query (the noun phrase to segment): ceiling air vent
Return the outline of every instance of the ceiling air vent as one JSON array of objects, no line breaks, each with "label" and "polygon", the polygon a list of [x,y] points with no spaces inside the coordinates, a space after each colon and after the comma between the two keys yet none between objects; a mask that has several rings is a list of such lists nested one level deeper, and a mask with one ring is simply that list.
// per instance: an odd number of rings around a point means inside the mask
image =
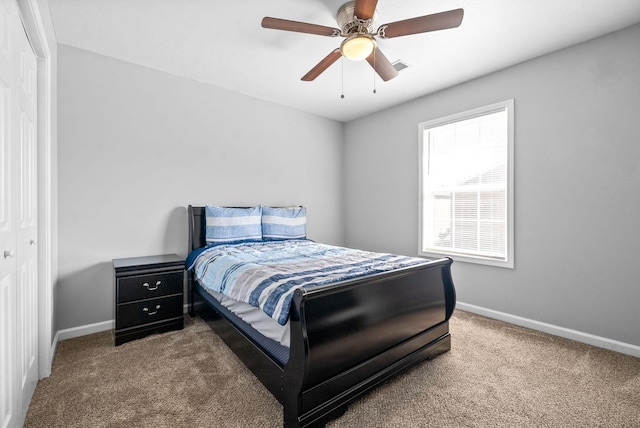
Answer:
[{"label": "ceiling air vent", "polygon": [[406,68],[408,68],[408,65],[400,60],[399,60],[392,63],[393,66],[398,72]]}]

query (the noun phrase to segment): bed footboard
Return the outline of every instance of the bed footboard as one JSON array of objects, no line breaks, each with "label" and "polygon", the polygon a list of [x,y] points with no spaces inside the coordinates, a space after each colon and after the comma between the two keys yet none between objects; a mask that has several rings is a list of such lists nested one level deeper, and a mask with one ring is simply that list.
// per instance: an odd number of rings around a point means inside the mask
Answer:
[{"label": "bed footboard", "polygon": [[417,267],[334,285],[297,290],[294,295],[291,316],[291,344],[289,361],[285,367],[285,427],[320,426],[344,412],[348,404],[375,386],[402,370],[420,361],[450,350],[448,321],[455,307],[455,293],[450,271],[451,259],[445,258]]}]

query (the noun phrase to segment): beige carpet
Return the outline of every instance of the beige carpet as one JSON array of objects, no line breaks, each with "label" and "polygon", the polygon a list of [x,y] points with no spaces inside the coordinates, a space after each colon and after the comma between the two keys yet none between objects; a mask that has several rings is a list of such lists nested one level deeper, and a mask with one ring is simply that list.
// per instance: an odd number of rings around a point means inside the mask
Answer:
[{"label": "beige carpet", "polygon": [[[352,405],[344,415],[328,424],[332,428],[395,427],[640,427],[640,359],[608,351],[456,310],[451,322],[452,350],[430,361],[424,362],[383,385]],[[50,377],[39,382],[28,413],[25,427],[282,427],[282,407],[201,319],[186,318],[186,330],[158,335],[114,347],[112,333],[105,332],[64,341],[59,344]]]}]

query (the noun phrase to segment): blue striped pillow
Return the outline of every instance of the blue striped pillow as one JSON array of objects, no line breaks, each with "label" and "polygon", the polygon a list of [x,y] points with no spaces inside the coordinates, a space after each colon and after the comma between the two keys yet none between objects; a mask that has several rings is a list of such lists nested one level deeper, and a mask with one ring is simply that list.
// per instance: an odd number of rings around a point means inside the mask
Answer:
[{"label": "blue striped pillow", "polygon": [[205,210],[206,225],[205,238],[207,243],[224,243],[262,240],[262,233],[261,220],[262,206],[247,208],[235,208],[206,205]]},{"label": "blue striped pillow", "polygon": [[282,208],[262,207],[262,234],[263,240],[303,239],[306,239],[306,208],[302,207],[286,208]]}]

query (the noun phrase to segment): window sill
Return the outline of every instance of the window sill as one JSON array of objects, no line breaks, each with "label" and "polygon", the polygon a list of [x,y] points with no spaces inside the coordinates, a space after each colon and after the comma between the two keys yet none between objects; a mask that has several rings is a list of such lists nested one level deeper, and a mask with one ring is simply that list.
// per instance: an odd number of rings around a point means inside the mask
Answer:
[{"label": "window sill", "polygon": [[456,262],[471,263],[504,268],[514,269],[514,264],[513,257],[507,260],[502,260],[478,256],[464,255],[456,253],[434,252],[419,251],[418,255],[422,257],[430,258],[430,259],[446,257],[450,257]]}]

